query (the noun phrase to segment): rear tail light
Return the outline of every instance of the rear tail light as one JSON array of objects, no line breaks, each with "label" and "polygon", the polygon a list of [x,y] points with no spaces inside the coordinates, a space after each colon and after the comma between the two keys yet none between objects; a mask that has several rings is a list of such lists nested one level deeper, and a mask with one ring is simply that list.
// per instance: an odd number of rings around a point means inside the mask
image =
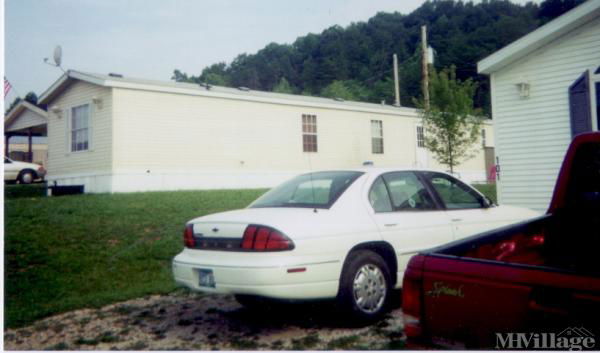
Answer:
[{"label": "rear tail light", "polygon": [[184,246],[188,248],[194,248],[195,246],[195,241],[193,233],[193,224],[187,224],[185,228],[183,237],[184,239]]},{"label": "rear tail light", "polygon": [[253,251],[279,251],[292,250],[294,246],[293,242],[279,231],[269,227],[256,225],[249,225],[245,230],[241,245],[242,249]]},{"label": "rear tail light", "polygon": [[424,256],[417,255],[411,259],[404,276],[402,291],[402,307],[405,333],[408,338],[415,338],[422,335],[422,324],[421,320],[423,309],[423,303],[422,268],[424,261]]},{"label": "rear tail light", "polygon": [[206,250],[239,251],[284,251],[294,249],[294,243],[287,237],[280,232],[270,227],[257,225],[250,225],[246,227],[241,242],[236,238],[218,238],[204,237],[200,235],[197,237],[194,235],[193,224],[188,224],[185,228],[183,236],[184,240],[184,246],[188,248]]},{"label": "rear tail light", "polygon": [[257,227],[255,226],[248,226],[245,230],[242,242],[242,248],[245,249],[252,249],[254,240],[254,234],[256,233]]}]

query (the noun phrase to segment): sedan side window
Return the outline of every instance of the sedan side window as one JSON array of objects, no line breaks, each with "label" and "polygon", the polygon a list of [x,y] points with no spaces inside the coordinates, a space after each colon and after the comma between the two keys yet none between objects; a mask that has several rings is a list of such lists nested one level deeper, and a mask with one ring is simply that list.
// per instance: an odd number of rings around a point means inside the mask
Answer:
[{"label": "sedan side window", "polygon": [[437,192],[444,203],[447,209],[464,209],[483,208],[482,198],[468,186],[460,181],[449,176],[439,173],[426,173],[427,176],[433,187]]},{"label": "sedan side window", "polygon": [[382,177],[378,177],[371,188],[369,195],[369,201],[375,212],[379,213],[382,212],[392,212],[392,207],[388,191]]},{"label": "sedan side window", "polygon": [[394,172],[383,175],[383,177],[388,186],[392,202],[393,209],[397,211],[407,211],[432,210],[436,208],[434,201],[426,188],[414,173],[410,172]]}]

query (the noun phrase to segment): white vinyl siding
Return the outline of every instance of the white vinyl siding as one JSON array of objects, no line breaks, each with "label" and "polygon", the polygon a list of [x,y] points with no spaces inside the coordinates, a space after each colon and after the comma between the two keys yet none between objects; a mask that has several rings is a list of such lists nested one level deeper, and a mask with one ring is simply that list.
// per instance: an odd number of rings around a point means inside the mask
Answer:
[{"label": "white vinyl siding", "polygon": [[[190,175],[229,175],[235,179],[241,173],[252,175],[266,175],[283,179],[309,170],[351,168],[358,168],[366,161],[372,161],[376,167],[411,167],[415,165],[416,146],[414,142],[415,126],[421,121],[416,114],[396,115],[314,108],[309,114],[317,116],[318,132],[318,153],[304,153],[301,125],[301,115],[307,113],[305,107],[193,96],[114,88],[114,147],[115,173],[138,181],[170,175],[180,175],[191,183],[194,179]],[[369,127],[375,116],[385,127],[385,139],[396,142],[386,144],[385,154],[371,154],[372,142]],[[486,177],[482,152],[465,163],[458,169],[464,172],[465,177],[479,173]],[[439,167],[432,161],[432,167]]]},{"label": "white vinyl siding", "polygon": [[[518,205],[545,211],[549,204],[558,172],[571,137],[568,88],[585,70],[600,66],[600,18],[597,18],[539,49],[531,54],[491,75],[492,97],[492,110],[495,126],[495,135],[496,153],[500,162],[499,203]],[[515,83],[526,81],[530,84],[530,97],[521,99]]]},{"label": "white vinyl siding", "polygon": [[[48,104],[48,178],[83,174],[106,175],[110,173],[112,168],[112,100],[111,89],[84,82],[78,81],[72,84],[60,95]],[[73,107],[89,104],[90,124],[89,149],[84,153],[72,153],[71,148],[71,126],[70,119]],[[91,103],[94,96],[102,101],[101,107]],[[52,112],[52,108],[61,109],[59,114]],[[111,191],[106,189],[96,191]]]},{"label": "white vinyl siding", "polygon": [[[420,121],[416,112],[406,109],[380,112],[358,111],[328,107],[310,107],[310,111],[300,102],[269,103],[256,101],[161,92],[128,88],[107,88],[76,80],[49,104],[48,132],[49,148],[49,180],[60,185],[85,184],[86,192],[120,192],[162,190],[271,187],[298,174],[313,170],[360,168],[365,161],[372,161],[376,167],[416,167],[415,127]],[[71,152],[69,120],[71,109],[89,103],[90,114],[89,149],[83,152]],[[303,153],[302,114],[315,115],[318,128],[318,153]],[[476,157],[464,163],[457,169],[466,180],[485,180],[483,153],[479,153]],[[372,136],[368,130],[372,120],[379,120],[386,129],[385,136],[387,140],[385,154],[372,154]],[[430,167],[444,169],[432,160]],[[58,115],[51,111],[58,108],[62,112]]]}]

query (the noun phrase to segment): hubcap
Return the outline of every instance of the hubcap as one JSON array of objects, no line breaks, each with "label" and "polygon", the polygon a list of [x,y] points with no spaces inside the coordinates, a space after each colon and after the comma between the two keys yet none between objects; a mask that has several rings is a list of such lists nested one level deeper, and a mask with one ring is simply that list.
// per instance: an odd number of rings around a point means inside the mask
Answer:
[{"label": "hubcap", "polygon": [[385,278],[381,270],[376,266],[372,264],[365,264],[356,273],[353,283],[353,291],[354,299],[358,307],[363,311],[367,313],[374,313],[381,309],[384,303],[386,295],[386,283]]},{"label": "hubcap", "polygon": [[32,182],[33,180],[33,175],[32,177],[31,173],[25,173],[22,178],[23,182],[23,183],[28,184]]}]

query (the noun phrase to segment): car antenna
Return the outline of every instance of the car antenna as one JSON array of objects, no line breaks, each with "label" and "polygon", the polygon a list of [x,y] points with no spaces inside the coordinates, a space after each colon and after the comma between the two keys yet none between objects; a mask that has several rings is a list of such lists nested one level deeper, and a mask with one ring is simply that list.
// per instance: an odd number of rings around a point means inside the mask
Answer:
[{"label": "car antenna", "polygon": [[[313,202],[316,206],[316,200],[314,186],[312,172],[313,172],[312,168],[311,157],[310,151],[308,155],[309,169],[310,174],[309,172],[311,186],[311,190],[313,199]],[[318,212],[316,207],[314,207],[313,212],[316,213]]]}]

